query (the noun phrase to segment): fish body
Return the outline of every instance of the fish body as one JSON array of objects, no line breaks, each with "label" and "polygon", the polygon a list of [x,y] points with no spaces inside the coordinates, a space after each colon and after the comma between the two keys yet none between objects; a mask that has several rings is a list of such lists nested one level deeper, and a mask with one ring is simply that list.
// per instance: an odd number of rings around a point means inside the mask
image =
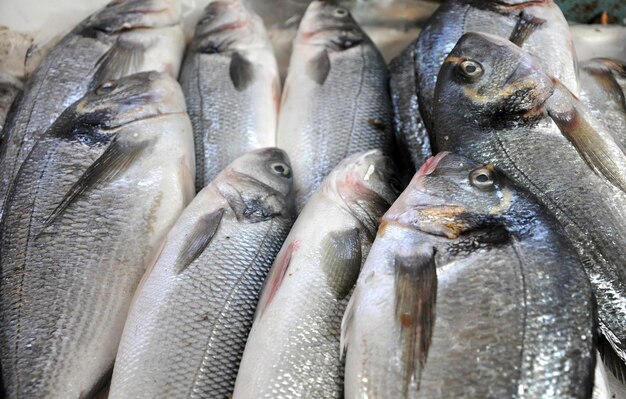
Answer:
[{"label": "fish body", "polygon": [[196,189],[200,190],[236,157],[247,151],[276,145],[276,133],[277,117],[280,94],[280,79],[272,48],[262,20],[239,0],[215,1],[208,4],[197,28],[183,65],[180,80],[185,94],[194,131],[197,164]]},{"label": "fish body", "polygon": [[[6,28],[0,26],[0,132],[1,134],[5,119],[14,100],[23,88],[24,82],[26,78],[26,62],[28,52],[32,45],[32,39],[26,35],[12,31]],[[4,141],[0,135],[0,148]]]},{"label": "fish body", "polygon": [[2,243],[0,247],[0,356],[3,379],[7,398],[90,398],[109,377],[132,296],[149,262],[153,259],[170,227],[193,195],[193,139],[182,93],[177,82],[161,73],[146,72],[106,83],[67,109],[40,139],[23,165],[7,198],[6,215],[1,226]]},{"label": "fish body", "polygon": [[395,180],[395,167],[378,149],[352,155],[333,169],[299,215],[269,274],[258,306],[254,324],[249,336],[232,398],[343,398],[343,364],[339,352],[341,320],[351,292],[370,247],[380,217],[397,195],[389,182]]},{"label": "fish body", "polygon": [[289,70],[282,96],[277,138],[278,146],[286,150],[293,162],[297,206],[300,210],[328,173],[342,160],[353,153],[374,149],[381,149],[389,155],[393,147],[393,136],[391,122],[391,109],[388,85],[388,72],[384,60],[372,42],[357,24],[346,9],[335,5],[331,2],[313,1],[309,6],[302,20],[294,42]]},{"label": "fish body", "polygon": [[240,360],[252,321],[261,285],[293,222],[294,214],[292,179],[288,158],[282,150],[267,148],[245,154],[235,160],[196,196],[169,234],[161,254],[136,295],[124,331],[112,380],[110,398],[200,397],[225,398],[232,393]]},{"label": "fish body", "polygon": [[347,346],[345,388],[346,398],[585,398],[591,395],[595,362],[595,319],[593,298],[588,281],[579,261],[560,227],[528,194],[520,191],[487,167],[455,154],[443,153],[427,162],[382,219],[378,234],[362,271],[344,319],[343,338]]},{"label": "fish body", "polygon": [[436,149],[436,143],[432,139],[435,87],[439,70],[444,60],[463,34],[470,32],[482,32],[506,38],[514,36],[524,50],[537,58],[549,75],[557,78],[576,95],[579,90],[575,52],[568,25],[560,9],[552,0],[536,1],[505,0],[501,1],[470,0],[448,0],[443,3],[431,17],[417,39],[391,63],[391,83],[396,121],[396,135],[399,141],[407,143],[410,158],[417,169],[431,154],[428,144]]},{"label": "fish body", "polygon": [[176,78],[184,46],[184,39],[180,25],[180,5],[178,0],[125,0],[112,2],[100,11],[87,18],[54,46],[31,76],[25,87],[24,92],[7,118],[4,135],[6,144],[0,153],[0,204],[4,200],[14,177],[36,142],[66,108],[78,100],[89,90],[110,79],[115,79],[138,72],[154,70],[167,73]]},{"label": "fish body", "polygon": [[[626,357],[626,271],[623,260],[626,256],[626,249],[619,243],[626,242],[626,196],[618,181],[625,171],[617,163],[624,157],[619,145],[604,133],[594,131],[589,125],[596,125],[566,90],[543,72],[535,62],[511,43],[488,35],[466,34],[459,42],[442,68],[438,79],[436,100],[435,131],[439,148],[460,153],[479,162],[491,162],[517,185],[528,190],[560,223],[579,254],[592,285],[597,302],[601,331],[623,362]],[[469,65],[480,67],[473,71],[470,79],[465,74]],[[603,153],[607,147],[611,152]]]}]

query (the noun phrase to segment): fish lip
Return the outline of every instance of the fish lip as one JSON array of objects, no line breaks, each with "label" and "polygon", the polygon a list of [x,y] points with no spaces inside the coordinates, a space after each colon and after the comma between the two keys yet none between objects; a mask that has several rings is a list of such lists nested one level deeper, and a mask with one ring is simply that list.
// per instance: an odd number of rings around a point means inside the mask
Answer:
[{"label": "fish lip", "polygon": [[152,119],[156,119],[162,117],[177,115],[186,115],[186,112],[177,111],[179,112],[175,112],[155,113],[155,114],[126,121],[121,122],[116,124],[101,127],[101,130],[106,131],[113,131],[118,130],[129,125],[140,122]]},{"label": "fish lip", "polygon": [[351,31],[355,30],[351,28],[346,28],[345,25],[331,25],[333,26],[328,26],[304,32],[300,35],[303,42],[308,42],[308,41],[322,33],[336,31]]}]

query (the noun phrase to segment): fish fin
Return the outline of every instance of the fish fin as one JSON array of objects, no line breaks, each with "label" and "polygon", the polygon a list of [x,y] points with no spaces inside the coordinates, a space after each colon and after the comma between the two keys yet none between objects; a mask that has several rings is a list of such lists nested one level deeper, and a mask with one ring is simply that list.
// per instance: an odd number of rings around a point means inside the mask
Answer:
[{"label": "fish fin", "polygon": [[419,389],[422,370],[426,361],[431,340],[435,319],[435,308],[437,289],[437,279],[435,259],[435,252],[432,247],[426,248],[422,246],[417,248],[410,254],[396,255],[395,262],[396,271],[395,280],[395,318],[400,327],[403,350],[402,359],[404,372],[403,383],[403,397],[407,397],[410,384],[414,379]]},{"label": "fish fin", "polygon": [[310,60],[308,62],[306,66],[306,72],[308,76],[320,85],[323,85],[330,71],[331,67],[330,61],[327,50],[325,49],[321,51]]},{"label": "fish fin", "polygon": [[589,63],[587,63],[581,66],[588,74],[592,76],[596,83],[601,87],[603,91],[607,92],[615,99],[626,109],[626,102],[622,88],[615,77],[611,69]]},{"label": "fish fin", "polygon": [[225,210],[221,208],[213,212],[203,215],[199,219],[194,225],[191,232],[177,258],[175,265],[176,274],[182,273],[206,248],[212,239],[216,232],[222,219]]},{"label": "fish fin", "polygon": [[298,249],[299,245],[297,241],[292,241],[286,248],[284,252],[281,250],[270,270],[261,290],[261,296],[256,311],[255,320],[258,316],[260,318],[272,301],[279,289],[288,269],[294,252]]},{"label": "fish fin", "polygon": [[356,302],[359,295],[359,287],[357,286],[354,291],[347,305],[343,316],[341,325],[340,342],[340,359],[343,359],[344,353],[346,352],[349,345],[349,337],[351,333],[351,328],[354,317]]},{"label": "fish fin", "polygon": [[253,81],[255,77],[254,66],[251,62],[238,52],[234,52],[231,58],[229,69],[230,78],[236,90],[241,91],[245,90]]},{"label": "fish fin", "polygon": [[598,57],[600,58],[595,58],[589,61],[589,63],[594,62],[594,61],[602,64],[614,73],[623,78],[626,78],[626,64],[622,61],[614,59],[608,58]]},{"label": "fish fin", "polygon": [[150,144],[151,140],[123,140],[119,136],[115,136],[106,149],[86,170],[77,181],[71,187],[59,204],[44,222],[42,231],[49,226],[82,194],[93,187],[110,181],[114,179],[125,171],[131,166],[146,147]]},{"label": "fish fin", "polygon": [[518,15],[518,20],[510,36],[509,40],[513,43],[520,47],[522,47],[527,38],[531,35],[547,21],[533,16],[523,11]]},{"label": "fish fin", "polygon": [[138,72],[141,65],[143,63],[145,50],[144,46],[138,43],[120,39],[118,39],[115,43],[96,63],[96,70],[90,88],[92,89],[109,80],[115,80],[132,74]]},{"label": "fish fin", "polygon": [[350,293],[356,282],[360,271],[362,258],[361,247],[361,243],[358,228],[336,232],[332,232],[323,239],[321,244],[322,262],[321,266],[326,278],[326,282],[331,287],[337,299],[343,299]]},{"label": "fish fin", "polygon": [[113,370],[113,364],[111,364],[105,371],[93,384],[90,388],[84,391],[80,392],[78,399],[85,399],[92,398],[101,397],[100,394],[104,394],[108,388],[112,376]]},{"label": "fish fin", "polygon": [[600,353],[604,366],[608,369],[615,378],[623,384],[626,384],[626,363],[617,353],[607,338],[600,334],[598,338],[597,348]]}]

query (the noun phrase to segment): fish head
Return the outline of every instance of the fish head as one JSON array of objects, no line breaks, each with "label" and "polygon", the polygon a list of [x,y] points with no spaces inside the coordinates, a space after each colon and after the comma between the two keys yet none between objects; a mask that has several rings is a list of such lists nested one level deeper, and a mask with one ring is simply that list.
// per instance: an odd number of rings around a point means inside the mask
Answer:
[{"label": "fish head", "polygon": [[252,151],[244,154],[233,161],[216,179],[216,183],[219,190],[228,202],[239,220],[250,222],[264,221],[277,216],[295,218],[295,198],[293,186],[293,176],[289,158],[285,152],[277,148],[270,147]]},{"label": "fish head", "polygon": [[162,115],[186,112],[185,101],[179,84],[167,74],[155,72],[143,72],[124,77],[119,79],[106,81],[88,93],[68,109],[74,116],[73,120],[84,126],[96,126],[102,129],[114,129],[130,123]]},{"label": "fish head", "polygon": [[306,11],[300,24],[296,40],[300,42],[323,47],[335,51],[342,51],[356,46],[365,41],[369,41],[369,39],[347,9],[332,1],[324,1],[316,0],[311,2]]},{"label": "fish head", "polygon": [[106,7],[89,17],[81,26],[85,34],[93,34],[97,32],[109,35],[118,33],[134,29],[163,27],[177,24],[180,20],[181,14],[180,0],[115,0],[108,3]]},{"label": "fish head", "polygon": [[392,160],[379,150],[372,150],[360,153],[349,156],[336,166],[325,181],[322,189],[326,195],[339,197],[350,213],[356,217],[372,236],[375,234],[380,218],[397,197],[401,189],[401,184],[398,179],[397,170]]},{"label": "fish head", "polygon": [[492,35],[471,32],[462,36],[445,60],[440,70],[435,91],[435,102],[442,107],[453,111],[461,109],[472,111],[467,116],[492,126],[495,121],[507,121],[536,116],[544,112],[542,106],[551,95],[554,89],[552,80],[544,73],[535,60],[510,41]]},{"label": "fish head", "polygon": [[453,238],[472,230],[502,224],[504,216],[511,206],[514,195],[513,189],[505,178],[498,173],[492,165],[484,165],[457,154],[442,152],[426,161],[397,200],[383,218],[385,222],[403,225],[432,234]]}]

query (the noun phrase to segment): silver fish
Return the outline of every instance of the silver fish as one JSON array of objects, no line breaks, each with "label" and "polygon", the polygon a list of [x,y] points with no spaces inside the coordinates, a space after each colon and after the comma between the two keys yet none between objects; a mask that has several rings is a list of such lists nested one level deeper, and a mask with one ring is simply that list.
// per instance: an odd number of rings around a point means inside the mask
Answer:
[{"label": "silver fish", "polygon": [[103,84],[67,109],[40,139],[23,165],[7,198],[6,214],[0,230],[0,357],[7,398],[89,398],[109,377],[132,296],[147,266],[159,248],[165,235],[193,195],[194,167],[193,139],[181,89],[177,82],[165,75],[154,72],[145,72]]},{"label": "silver fish", "polygon": [[345,388],[347,398],[589,398],[592,390],[595,364],[595,306],[589,282],[572,246],[559,225],[530,195],[514,187],[493,169],[455,154],[442,153],[427,161],[382,219],[378,234],[363,268],[344,318],[342,339],[347,346]]},{"label": "silver fish", "polygon": [[[626,359],[626,266],[626,247],[621,243],[626,242],[626,194],[624,190],[624,152],[608,133],[593,128],[599,126],[579,102],[559,83],[545,74],[536,61],[510,42],[489,35],[468,33],[461,39],[444,64],[439,75],[436,92],[435,131],[439,148],[460,153],[480,162],[491,162],[517,184],[531,192],[558,220],[575,246],[589,277],[597,299],[601,331],[622,361],[606,363],[612,370]],[[610,351],[602,351],[605,357]]]},{"label": "silver fish", "polygon": [[343,365],[339,351],[341,320],[351,292],[370,247],[380,218],[397,196],[394,164],[377,149],[350,156],[332,170],[301,212],[268,276],[258,307],[254,323],[246,346],[233,395],[234,399],[343,398]]},{"label": "silver fish", "polygon": [[234,159],[247,151],[276,145],[276,130],[278,109],[280,98],[280,80],[274,54],[262,20],[244,5],[241,0],[213,0],[207,6],[197,28],[183,65],[180,80],[186,99],[194,131],[196,151],[196,191],[200,190]]},{"label": "silver fish", "polygon": [[302,20],[294,42],[289,70],[282,96],[277,139],[278,146],[286,150],[292,160],[296,195],[296,204],[299,211],[333,167],[350,154],[371,149],[381,149],[389,155],[393,145],[393,139],[387,68],[381,55],[347,10],[331,2],[315,0],[310,4]]},{"label": "silver fish", "polygon": [[87,18],[54,46],[30,78],[21,97],[7,119],[4,133],[6,144],[0,153],[0,205],[3,203],[13,178],[39,138],[57,118],[65,108],[81,98],[87,91],[110,79],[115,79],[142,71],[168,72],[172,77],[177,77],[184,46],[184,39],[180,25],[180,0],[115,0],[100,11]]}]

